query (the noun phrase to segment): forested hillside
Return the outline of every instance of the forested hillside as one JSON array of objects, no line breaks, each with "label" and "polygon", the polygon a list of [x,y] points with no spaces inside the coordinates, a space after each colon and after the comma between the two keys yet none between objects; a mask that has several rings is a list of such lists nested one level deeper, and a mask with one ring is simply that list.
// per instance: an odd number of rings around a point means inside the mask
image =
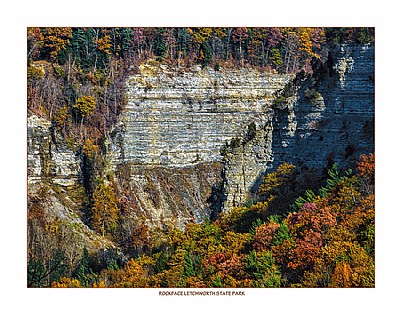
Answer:
[{"label": "forested hillside", "polygon": [[144,224],[135,235],[132,245],[139,256],[119,265],[115,260],[110,262],[105,270],[97,271],[94,266],[97,261],[85,254],[72,275],[66,277],[67,272],[59,273],[60,278],[52,283],[52,287],[254,287],[374,287],[375,281],[374,258],[375,254],[374,239],[375,220],[374,203],[374,155],[362,156],[354,175],[350,171],[340,174],[336,165],[331,169],[326,183],[316,192],[309,190],[302,196],[288,203],[288,197],[293,196],[297,190],[293,183],[302,174],[292,165],[285,163],[274,172],[265,176],[258,194],[260,201],[245,207],[239,207],[218,217],[216,221],[202,224],[188,224],[185,231],[174,229],[168,232],[158,229],[150,229]]}]

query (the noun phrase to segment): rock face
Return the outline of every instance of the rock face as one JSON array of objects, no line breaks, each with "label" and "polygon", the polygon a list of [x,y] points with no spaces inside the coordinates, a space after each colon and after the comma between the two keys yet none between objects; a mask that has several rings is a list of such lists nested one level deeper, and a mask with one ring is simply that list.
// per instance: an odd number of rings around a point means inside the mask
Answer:
[{"label": "rock face", "polygon": [[161,165],[165,167],[183,167],[206,162],[222,161],[220,150],[223,145],[234,137],[243,137],[250,123],[254,123],[261,129],[269,118],[265,113],[266,108],[271,106],[274,93],[284,87],[290,79],[290,75],[264,74],[249,69],[217,71],[194,68],[189,71],[172,70],[164,66],[155,67],[147,64],[140,67],[140,73],[129,79],[127,89],[129,102],[120,118],[120,123],[115,130],[111,151],[113,164],[128,163],[142,165]]},{"label": "rock face", "polygon": [[79,161],[75,154],[61,139],[57,140],[51,132],[51,122],[31,114],[28,118],[27,132],[28,140],[28,153],[27,157],[28,163],[28,184],[32,185],[38,182],[48,180],[50,183],[62,186],[72,186],[78,182],[80,168]]},{"label": "rock face", "polygon": [[49,222],[54,221],[62,221],[63,229],[66,242],[71,241],[75,245],[71,248],[78,256],[82,254],[83,247],[85,247],[90,251],[94,251],[112,249],[117,249],[113,243],[97,234],[84,224],[81,219],[82,211],[81,203],[75,199],[82,199],[85,193],[83,186],[81,184],[81,173],[80,158],[66,145],[64,141],[51,131],[51,122],[35,115],[29,115],[27,127],[28,147],[27,155],[28,171],[28,195],[30,203],[35,202],[42,208],[44,213],[48,216]]},{"label": "rock face", "polygon": [[284,162],[291,163],[300,168],[318,170],[321,174],[336,161],[344,167],[354,164],[360,154],[374,153],[374,45],[341,45],[330,51],[327,61],[315,69],[314,77],[307,78],[301,73],[282,90],[276,96],[273,106],[265,111],[265,126],[258,129],[255,138],[233,150],[225,159],[224,172],[224,191],[225,201],[222,209],[227,210],[234,206],[243,205],[260,182],[260,176],[266,172],[276,169],[278,165]]},{"label": "rock face", "polygon": [[272,145],[274,167],[283,162],[288,162],[300,167],[323,169],[335,162],[344,166],[351,164],[363,153],[370,153],[374,151],[374,45],[341,45],[330,51],[327,62],[315,73],[316,77],[302,81],[297,84],[297,92],[289,97],[285,106],[274,109]]},{"label": "rock face", "polygon": [[260,128],[256,128],[251,137],[247,136],[242,140],[239,146],[232,149],[227,153],[224,159],[224,169],[223,173],[224,181],[224,186],[223,190],[224,196],[224,200],[222,210],[226,211],[235,206],[242,205],[249,200],[249,196],[256,190],[267,167],[273,160],[272,143],[272,124],[273,110],[269,107],[265,112],[266,119],[264,123]]},{"label": "rock face", "polygon": [[[215,71],[210,69],[193,68],[189,71],[172,70],[164,66],[154,66],[147,64],[140,67],[140,72],[129,79],[127,88],[129,101],[118,125],[113,132],[109,153],[112,165],[116,168],[122,164],[128,164],[131,170],[130,183],[132,189],[142,199],[137,202],[148,204],[143,206],[153,214],[152,221],[162,220],[161,215],[176,216],[180,228],[188,220],[200,222],[212,215],[213,211],[206,199],[217,196],[211,191],[219,189],[224,184],[224,199],[220,199],[228,209],[236,204],[242,203],[257,177],[271,159],[271,143],[269,130],[271,126],[271,108],[275,93],[283,88],[293,77],[289,75],[267,74],[248,69]],[[180,172],[184,172],[191,179],[186,179],[183,185],[171,187],[183,190],[170,194],[161,188],[158,182],[167,180],[166,176],[159,177],[161,171],[154,168],[170,171],[171,177],[180,177]],[[242,146],[243,150],[239,159],[230,157],[221,176],[222,149],[228,154],[232,145]],[[149,195],[143,188],[150,180],[143,177],[142,171],[150,172],[155,185],[156,198],[164,201],[148,201]],[[252,131],[256,137],[251,139],[254,144],[251,148],[242,144],[249,135]],[[180,197],[184,198],[179,206],[176,202]],[[201,169],[208,168],[207,172],[199,172],[199,164]],[[201,183],[209,187],[199,189]]]},{"label": "rock face", "polygon": [[44,171],[44,161],[41,155],[47,150],[48,152],[48,143],[50,138],[49,128],[51,124],[49,121],[42,119],[34,115],[28,117],[27,133],[28,145],[27,163],[28,175],[28,184],[31,186],[36,182],[40,181],[43,177]]}]

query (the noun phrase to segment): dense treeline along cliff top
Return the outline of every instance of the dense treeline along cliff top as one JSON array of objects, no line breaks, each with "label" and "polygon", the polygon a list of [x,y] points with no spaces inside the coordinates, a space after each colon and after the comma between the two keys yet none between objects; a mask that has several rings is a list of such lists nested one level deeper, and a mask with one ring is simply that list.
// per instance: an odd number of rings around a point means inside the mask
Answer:
[{"label": "dense treeline along cliff top", "polygon": [[127,100],[124,94],[124,82],[127,76],[139,71],[139,65],[148,60],[157,63],[168,64],[177,68],[189,68],[195,65],[208,66],[217,70],[221,67],[253,67],[263,71],[278,73],[296,73],[302,71],[310,72],[314,61],[326,58],[329,45],[348,42],[364,44],[374,42],[374,29],[368,28],[181,28],[27,28],[28,48],[28,111],[47,118],[74,143],[84,144],[86,139],[97,142],[114,123]]},{"label": "dense treeline along cliff top", "polygon": [[[28,196],[28,287],[374,287],[374,162],[373,147],[374,82],[373,56],[374,28],[238,28],[186,27],[172,28],[32,27],[27,30]],[[317,163],[319,172],[309,167]]]}]

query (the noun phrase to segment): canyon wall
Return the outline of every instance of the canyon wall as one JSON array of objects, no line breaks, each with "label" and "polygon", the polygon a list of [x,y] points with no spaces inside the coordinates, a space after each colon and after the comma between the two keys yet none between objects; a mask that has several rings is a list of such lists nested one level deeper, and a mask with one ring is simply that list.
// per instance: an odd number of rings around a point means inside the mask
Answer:
[{"label": "canyon wall", "polygon": [[[128,103],[108,137],[105,145],[108,168],[125,192],[131,217],[135,221],[144,220],[150,225],[163,227],[167,225],[182,228],[189,222],[201,222],[213,217],[221,210],[229,210],[234,206],[243,205],[258,185],[262,175],[284,162],[292,163],[301,168],[316,168],[322,172],[334,162],[344,165],[353,163],[360,154],[374,152],[374,45],[342,45],[330,50],[327,60],[316,65],[313,76],[271,74],[245,68],[215,70],[207,68],[172,68],[152,61],[140,66],[138,73],[130,77],[126,83]],[[52,133],[50,122],[32,115],[28,119],[28,175],[29,191],[38,183],[44,181],[63,190],[69,198],[82,189],[82,177],[81,160],[62,140]],[[72,199],[67,206],[78,213],[78,205]]]},{"label": "canyon wall", "polygon": [[[131,76],[127,83],[128,104],[120,117],[120,121],[111,134],[108,154],[114,171],[121,167],[128,166],[130,171],[129,184],[135,192],[135,206],[144,208],[153,214],[147,214],[147,220],[157,224],[165,224],[165,217],[169,216],[169,222],[175,216],[173,223],[181,227],[188,221],[200,222],[210,217],[223,206],[228,208],[243,201],[254,181],[271,159],[271,108],[276,93],[284,88],[294,76],[264,73],[249,69],[222,69],[218,71],[198,67],[189,69],[172,69],[165,66],[148,63],[140,66],[138,75]],[[242,146],[245,157],[238,161],[230,156],[238,146]],[[247,149],[242,143],[248,139],[258,143]],[[148,192],[142,187],[150,184],[154,186],[152,194]],[[183,180],[181,185],[176,185],[177,179]],[[199,188],[200,184],[207,188]]]},{"label": "canyon wall", "polygon": [[272,145],[274,167],[283,162],[288,162],[304,168],[314,168],[322,170],[336,161],[342,166],[348,166],[355,162],[360,154],[374,153],[374,113],[375,109],[374,96],[374,45],[342,45],[330,50],[327,61],[316,68],[313,76],[303,80],[298,79],[295,92],[289,95],[285,104],[274,109]]},{"label": "canyon wall", "polygon": [[211,69],[192,68],[188,71],[183,69],[172,69],[165,66],[154,66],[146,64],[140,67],[140,73],[130,78],[127,84],[128,103],[120,118],[120,122],[114,131],[110,155],[113,164],[125,163],[169,167],[184,167],[206,162],[213,162],[223,160],[220,151],[223,145],[235,137],[244,137],[250,123],[254,123],[258,128],[262,128],[270,118],[265,109],[271,107],[275,92],[284,88],[290,79],[290,75],[269,74],[247,69],[215,71]]},{"label": "canyon wall", "polygon": [[265,126],[258,129],[254,138],[233,150],[225,160],[224,173],[224,198],[223,209],[228,210],[234,206],[242,205],[251,200],[251,195],[259,185],[262,175],[274,170],[284,162],[293,164],[300,169],[311,170],[319,176],[324,174],[335,162],[344,168],[354,165],[360,155],[374,152],[374,46],[370,45],[339,45],[330,50],[326,60],[317,62],[314,66],[314,72],[311,76],[300,73],[282,89],[276,93],[272,106],[265,110]]},{"label": "canyon wall", "polygon": [[29,115],[27,121],[27,149],[28,205],[32,208],[39,207],[47,217],[46,220],[49,226],[56,221],[62,221],[63,235],[66,241],[70,240],[74,246],[73,250],[77,253],[77,257],[81,255],[84,247],[91,251],[96,252],[100,250],[116,249],[115,244],[91,230],[82,220],[82,201],[85,197],[85,192],[82,182],[82,174],[80,157],[65,142],[62,137],[53,132],[51,122],[35,115]]},{"label": "canyon wall", "polygon": [[51,131],[51,122],[45,119],[34,115],[29,115],[27,122],[27,133],[28,145],[27,158],[28,184],[34,186],[36,182],[47,181],[50,183],[62,186],[71,186],[78,182],[78,178],[80,169],[79,163],[79,159],[75,154],[65,143],[61,138],[57,139]]}]

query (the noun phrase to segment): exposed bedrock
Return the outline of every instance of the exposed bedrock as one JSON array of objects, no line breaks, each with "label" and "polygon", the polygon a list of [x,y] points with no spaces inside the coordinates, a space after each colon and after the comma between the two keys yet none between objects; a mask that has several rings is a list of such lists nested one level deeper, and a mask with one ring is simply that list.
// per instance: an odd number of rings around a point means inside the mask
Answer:
[{"label": "exposed bedrock", "polygon": [[[192,68],[190,71],[146,64],[140,67],[140,72],[127,81],[128,103],[118,125],[112,132],[109,151],[112,167],[116,168],[127,163],[132,170],[130,180],[132,188],[145,200],[147,192],[139,191],[145,182],[140,172],[146,171],[152,174],[153,181],[157,184],[161,172],[168,172],[172,181],[182,178],[180,172],[196,179],[187,180],[171,195],[158,187],[156,189],[157,198],[172,200],[155,203],[147,201],[147,207],[154,217],[165,213],[180,216],[177,220],[192,220],[199,222],[213,215],[214,211],[241,203],[257,176],[264,170],[272,155],[271,146],[271,109],[276,92],[283,89],[294,76],[263,73],[249,69],[243,69],[214,71],[210,69]],[[192,191],[185,192],[184,199],[179,205],[173,201],[174,197],[180,198],[184,189]],[[199,190],[198,178],[208,185],[208,189]],[[252,146],[243,146],[251,131],[251,136]],[[230,146],[238,145],[244,148],[239,152]],[[211,170],[219,167],[219,173]]]},{"label": "exposed bedrock", "polygon": [[273,166],[286,161],[301,167],[323,169],[337,161],[341,166],[347,166],[354,162],[361,154],[374,152],[374,45],[342,45],[330,50],[328,60],[315,71],[314,76],[299,83],[295,94],[289,97],[286,106],[274,110],[273,125],[273,139],[272,148],[274,161]]},{"label": "exposed bedrock", "polygon": [[[283,162],[292,163],[300,168],[314,168],[322,171],[335,162],[345,165],[354,162],[360,154],[374,152],[374,45],[341,45],[331,49],[327,60],[315,67],[313,76],[271,74],[249,69],[223,69],[219,71],[198,67],[189,69],[173,68],[154,62],[149,62],[140,66],[138,73],[130,77],[126,83],[128,102],[117,124],[108,136],[106,156],[109,166],[108,170],[120,183],[128,198],[133,220],[145,219],[149,224],[160,226],[169,225],[182,228],[189,221],[200,222],[212,217],[221,209],[228,210],[234,206],[243,205],[251,192],[255,190],[263,174]],[[81,188],[81,172],[80,159],[63,142],[52,135],[51,123],[31,115],[28,119],[28,173],[29,191],[38,182],[44,181],[69,191]]]}]

